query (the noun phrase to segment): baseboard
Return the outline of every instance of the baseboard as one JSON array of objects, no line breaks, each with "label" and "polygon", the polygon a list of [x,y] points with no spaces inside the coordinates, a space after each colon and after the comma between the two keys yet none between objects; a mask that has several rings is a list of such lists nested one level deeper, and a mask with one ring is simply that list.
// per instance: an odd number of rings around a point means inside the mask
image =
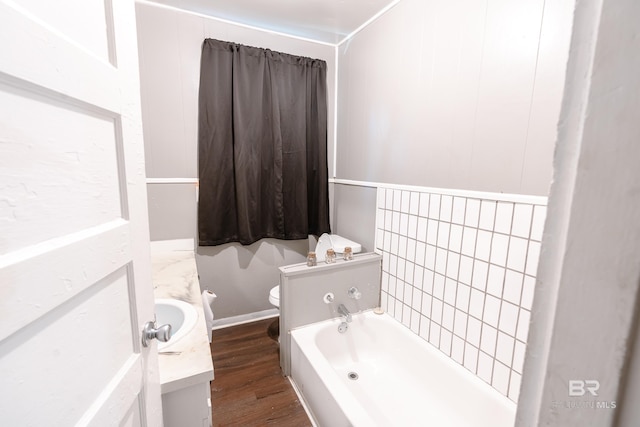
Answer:
[{"label": "baseboard", "polygon": [[219,319],[214,319],[212,326],[212,330],[215,330],[233,326],[239,325],[256,321],[275,317],[279,316],[279,310],[276,308],[256,312],[235,316]]}]

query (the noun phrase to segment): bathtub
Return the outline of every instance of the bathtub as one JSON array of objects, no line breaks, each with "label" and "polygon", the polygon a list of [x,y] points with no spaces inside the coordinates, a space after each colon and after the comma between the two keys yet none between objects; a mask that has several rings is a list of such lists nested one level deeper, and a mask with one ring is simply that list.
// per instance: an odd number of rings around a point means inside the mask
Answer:
[{"label": "bathtub", "polygon": [[516,405],[483,381],[432,346],[387,314],[379,315],[368,311],[355,315],[346,332],[342,334],[337,331],[342,319],[332,319],[296,329],[291,332],[291,379],[319,427],[361,426],[378,426],[497,427],[514,425]]}]

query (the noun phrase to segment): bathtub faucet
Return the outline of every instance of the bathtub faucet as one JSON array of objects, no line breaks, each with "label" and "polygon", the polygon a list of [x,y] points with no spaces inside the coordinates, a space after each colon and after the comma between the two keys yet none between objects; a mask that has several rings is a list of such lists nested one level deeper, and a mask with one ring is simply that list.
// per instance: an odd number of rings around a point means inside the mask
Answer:
[{"label": "bathtub faucet", "polygon": [[345,317],[346,322],[350,322],[352,321],[352,317],[351,314],[346,307],[342,304],[340,304],[337,310],[339,314]]}]

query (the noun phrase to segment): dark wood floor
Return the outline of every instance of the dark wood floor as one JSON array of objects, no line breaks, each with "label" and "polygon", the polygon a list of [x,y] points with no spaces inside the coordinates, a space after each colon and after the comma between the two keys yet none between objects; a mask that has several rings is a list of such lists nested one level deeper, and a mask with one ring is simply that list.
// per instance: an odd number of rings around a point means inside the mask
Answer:
[{"label": "dark wood floor", "polygon": [[268,329],[275,319],[268,319],[213,331],[211,347],[214,365],[215,378],[211,385],[213,426],[267,426],[300,427],[312,425],[287,378],[282,376],[279,364],[279,350],[278,343],[269,337]]}]

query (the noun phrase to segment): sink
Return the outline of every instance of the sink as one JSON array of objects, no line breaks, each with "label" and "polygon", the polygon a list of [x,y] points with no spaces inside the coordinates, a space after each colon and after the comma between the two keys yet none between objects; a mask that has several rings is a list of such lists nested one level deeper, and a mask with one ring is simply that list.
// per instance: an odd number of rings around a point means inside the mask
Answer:
[{"label": "sink", "polygon": [[197,313],[195,307],[188,303],[179,300],[171,299],[155,299],[156,324],[158,327],[165,324],[170,324],[172,327],[170,340],[166,342],[158,342],[158,349],[159,351],[169,346],[174,344],[188,334],[192,330],[196,323],[197,319]]}]

